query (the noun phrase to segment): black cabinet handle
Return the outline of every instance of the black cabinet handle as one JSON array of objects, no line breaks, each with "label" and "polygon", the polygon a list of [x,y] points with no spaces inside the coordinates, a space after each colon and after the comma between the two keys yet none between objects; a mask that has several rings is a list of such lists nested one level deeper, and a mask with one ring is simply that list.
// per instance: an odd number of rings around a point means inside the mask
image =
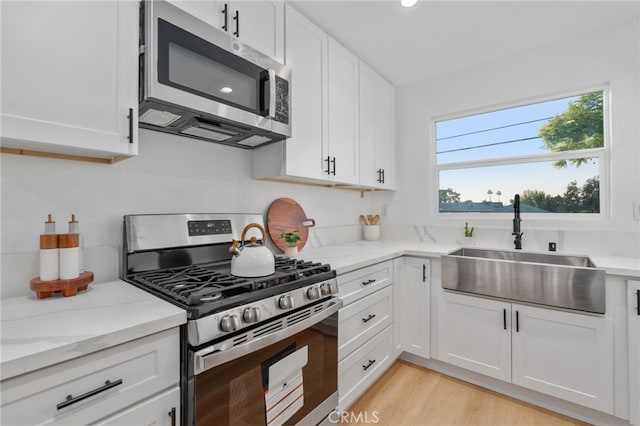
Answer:
[{"label": "black cabinet handle", "polygon": [[229,4],[225,3],[223,8],[222,13],[224,16],[224,23],[222,27],[222,31],[223,29],[226,33],[228,30],[228,5]]},{"label": "black cabinet handle", "polygon": [[383,183],[382,173],[382,169],[378,169],[377,171],[378,177],[377,182],[379,183]]},{"label": "black cabinet handle", "polygon": [[56,405],[58,410],[66,407],[103,392],[120,385],[123,383],[122,379],[119,379],[113,382],[106,380],[104,385],[100,387],[83,394],[76,397],[69,395],[66,398],[66,400]]},{"label": "black cabinet handle", "polygon": [[369,314],[367,318],[364,318],[362,319],[363,323],[366,323],[376,317],[376,315],[374,314]]},{"label": "black cabinet handle", "polygon": [[519,313],[520,312],[516,311],[516,332],[519,332]]},{"label": "black cabinet handle", "polygon": [[640,317],[640,290],[638,290],[636,291],[637,301],[637,313]]},{"label": "black cabinet handle", "polygon": [[237,9],[235,12],[234,18],[233,18],[236,22],[236,30],[233,34],[237,37],[239,37],[240,32],[239,31],[239,12]]},{"label": "black cabinet handle", "polygon": [[330,156],[326,156],[328,157],[323,161],[326,161],[327,163],[327,169],[325,170],[325,174],[326,172],[329,176],[331,174],[330,170]]},{"label": "black cabinet handle", "polygon": [[423,264],[423,278],[422,276],[423,282],[426,282],[426,264]]},{"label": "black cabinet handle", "polygon": [[174,406],[168,414],[171,420],[171,426],[176,426],[176,409]]},{"label": "black cabinet handle", "polygon": [[373,365],[376,361],[377,360],[369,360],[369,362],[366,366],[364,365],[362,366],[363,370],[364,371],[365,371]]},{"label": "black cabinet handle", "polygon": [[386,170],[382,169],[382,182],[380,182],[384,184],[385,182],[385,171]]},{"label": "black cabinet handle", "polygon": [[369,279],[368,281],[362,282],[362,285],[365,286],[369,285],[377,281],[374,279]]},{"label": "black cabinet handle", "polygon": [[507,314],[506,309],[507,308],[503,309],[503,327],[505,331],[507,328]]},{"label": "black cabinet handle", "polygon": [[335,176],[336,174],[336,159],[334,156],[332,160],[331,161],[331,162],[333,166],[333,169],[331,174]]},{"label": "black cabinet handle", "polygon": [[133,108],[129,108],[129,113],[128,117],[129,123],[129,133],[128,137],[129,143],[134,143],[133,134],[133,123],[134,119],[133,114]]}]

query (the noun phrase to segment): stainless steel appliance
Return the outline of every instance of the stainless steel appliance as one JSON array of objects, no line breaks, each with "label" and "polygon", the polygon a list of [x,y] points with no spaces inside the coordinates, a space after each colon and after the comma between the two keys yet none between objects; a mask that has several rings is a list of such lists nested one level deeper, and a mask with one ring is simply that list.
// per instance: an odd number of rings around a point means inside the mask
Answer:
[{"label": "stainless steel appliance", "polygon": [[284,139],[291,135],[290,109],[290,69],[220,30],[163,0],[141,2],[139,97],[139,125],[145,128],[245,148],[249,148]]},{"label": "stainless steel appliance", "polygon": [[[337,381],[337,313],[342,304],[336,296],[338,291],[335,271],[328,265],[276,256],[275,274],[251,279],[230,275],[231,255],[229,251],[232,241],[241,239],[242,230],[250,223],[264,224],[260,215],[216,214],[165,214],[160,215],[130,215],[124,217],[124,232],[123,279],[186,310],[189,322],[182,328],[182,425],[266,424],[271,425],[316,424],[326,419],[338,404]],[[245,238],[262,237],[254,228],[247,230]]]}]

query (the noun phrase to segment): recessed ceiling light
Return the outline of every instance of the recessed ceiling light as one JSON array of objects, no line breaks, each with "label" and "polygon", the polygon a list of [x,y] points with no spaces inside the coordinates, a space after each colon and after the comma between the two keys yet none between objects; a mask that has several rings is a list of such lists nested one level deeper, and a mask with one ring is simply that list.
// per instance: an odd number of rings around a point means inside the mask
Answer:
[{"label": "recessed ceiling light", "polygon": [[224,87],[220,89],[220,92],[227,94],[232,92],[232,88],[228,87]]},{"label": "recessed ceiling light", "polygon": [[404,7],[410,7],[414,6],[417,2],[417,0],[401,0],[401,5]]}]

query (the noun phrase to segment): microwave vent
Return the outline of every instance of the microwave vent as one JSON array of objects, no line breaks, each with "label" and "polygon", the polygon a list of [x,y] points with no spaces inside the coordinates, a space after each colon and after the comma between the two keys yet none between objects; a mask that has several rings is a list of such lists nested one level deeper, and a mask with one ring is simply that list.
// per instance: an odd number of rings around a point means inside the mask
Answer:
[{"label": "microwave vent", "polygon": [[150,108],[142,114],[141,114],[139,118],[139,122],[148,124],[160,127],[168,127],[182,117],[167,111],[162,111],[155,109]]}]

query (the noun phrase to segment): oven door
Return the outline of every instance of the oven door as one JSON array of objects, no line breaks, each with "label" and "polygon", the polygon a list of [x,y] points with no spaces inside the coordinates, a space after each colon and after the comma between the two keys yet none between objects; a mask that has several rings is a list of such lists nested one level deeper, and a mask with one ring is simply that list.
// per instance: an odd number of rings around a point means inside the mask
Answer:
[{"label": "oven door", "polygon": [[342,303],[335,297],[318,304],[291,312],[287,316],[260,326],[249,334],[249,341],[232,346],[236,340],[243,341],[245,336],[235,336],[219,344],[190,353],[193,374],[188,381],[188,392],[187,425],[266,425],[271,426],[319,423],[337,407],[338,400],[337,385],[337,354],[338,310]]}]

